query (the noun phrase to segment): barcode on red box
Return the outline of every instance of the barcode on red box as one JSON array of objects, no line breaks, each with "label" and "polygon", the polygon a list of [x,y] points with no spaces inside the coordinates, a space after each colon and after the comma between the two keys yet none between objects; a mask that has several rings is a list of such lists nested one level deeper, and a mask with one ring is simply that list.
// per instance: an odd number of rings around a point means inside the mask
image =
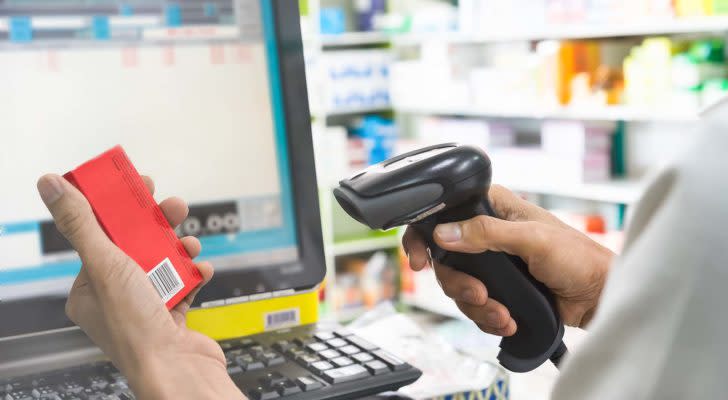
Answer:
[{"label": "barcode on red box", "polygon": [[169,258],[165,258],[163,261],[151,270],[147,274],[165,304],[185,287],[181,278],[172,264]]},{"label": "barcode on red box", "polygon": [[284,327],[296,326],[300,324],[300,313],[298,307],[293,309],[289,309],[272,312],[264,314],[265,322],[265,330],[271,330],[278,329]]}]

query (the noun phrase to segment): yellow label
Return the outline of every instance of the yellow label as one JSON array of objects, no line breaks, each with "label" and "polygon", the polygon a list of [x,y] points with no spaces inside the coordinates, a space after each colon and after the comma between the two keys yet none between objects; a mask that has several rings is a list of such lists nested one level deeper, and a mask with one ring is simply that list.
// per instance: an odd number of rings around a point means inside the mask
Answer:
[{"label": "yellow label", "polygon": [[261,333],[265,331],[286,327],[316,323],[318,319],[318,292],[315,290],[307,293],[211,308],[193,310],[188,313],[187,320],[188,327],[204,334],[216,340],[222,340]]}]

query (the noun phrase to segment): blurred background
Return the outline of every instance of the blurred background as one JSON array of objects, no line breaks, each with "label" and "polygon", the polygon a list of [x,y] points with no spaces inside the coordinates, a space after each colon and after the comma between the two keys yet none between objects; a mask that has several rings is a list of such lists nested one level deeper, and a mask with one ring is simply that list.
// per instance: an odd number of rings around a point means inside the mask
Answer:
[{"label": "blurred background", "polygon": [[374,232],[362,227],[343,212],[331,196],[331,188],[341,179],[366,166],[425,145],[454,141],[485,148],[494,163],[494,180],[548,210],[618,253],[630,206],[639,199],[651,175],[688,143],[701,109],[728,94],[728,74],[723,35],[728,29],[728,0],[458,0],[367,0],[357,1],[309,0],[301,2],[309,89],[329,271],[327,285],[322,294],[326,312],[346,321],[385,299],[397,299],[407,304],[455,316],[458,311],[428,290],[432,278],[408,273],[399,245],[400,231]]},{"label": "blurred background", "polygon": [[728,0],[301,0],[302,21],[328,269],[327,280],[321,292],[323,316],[349,322],[382,301],[393,300],[401,310],[422,310],[450,318],[463,318],[452,302],[442,295],[431,271],[412,274],[400,246],[401,231],[371,232],[348,217],[332,198],[331,190],[338,180],[368,165],[424,145],[453,141],[472,144],[486,149],[494,164],[494,180],[553,213],[618,253],[631,207],[640,197],[651,175],[690,141],[701,109],[727,94],[728,86],[724,39],[728,26]]}]

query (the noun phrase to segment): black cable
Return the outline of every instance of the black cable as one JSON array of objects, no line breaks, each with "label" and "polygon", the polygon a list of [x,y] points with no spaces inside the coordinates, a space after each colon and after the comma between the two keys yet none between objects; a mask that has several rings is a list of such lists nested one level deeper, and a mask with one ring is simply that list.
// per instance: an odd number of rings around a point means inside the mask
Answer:
[{"label": "black cable", "polygon": [[568,354],[568,350],[566,346],[562,340],[561,342],[557,348],[554,352],[550,357],[551,362],[553,363],[555,367],[560,368],[560,364],[563,357]]}]

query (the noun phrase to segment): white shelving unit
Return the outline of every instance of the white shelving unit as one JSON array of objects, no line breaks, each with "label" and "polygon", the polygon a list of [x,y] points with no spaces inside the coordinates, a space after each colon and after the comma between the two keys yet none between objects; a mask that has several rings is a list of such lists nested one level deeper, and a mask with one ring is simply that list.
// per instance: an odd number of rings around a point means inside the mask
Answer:
[{"label": "white shelving unit", "polygon": [[341,47],[367,45],[386,44],[391,41],[392,36],[388,34],[377,32],[351,32],[335,35],[320,35],[317,39],[324,47]]},{"label": "white shelving unit", "polygon": [[333,255],[338,256],[367,252],[382,249],[392,249],[397,248],[400,244],[400,240],[399,236],[395,236],[387,236],[370,238],[347,241],[337,242],[333,244]]},{"label": "white shelving unit", "polygon": [[376,113],[387,112],[392,111],[392,107],[381,106],[379,107],[367,107],[347,108],[328,110],[323,113],[327,116],[355,115],[364,114]]},{"label": "white shelving unit", "polygon": [[646,183],[641,181],[618,180],[600,183],[589,183],[566,185],[550,185],[544,182],[496,182],[505,186],[514,191],[557,196],[608,203],[623,204],[631,205],[637,202],[644,192],[646,188]]},{"label": "white shelving unit", "polygon": [[415,106],[403,105],[394,107],[395,112],[424,115],[449,115],[479,117],[488,117],[530,119],[559,119],[605,121],[655,121],[678,122],[694,122],[698,120],[698,111],[693,111],[681,109],[672,110],[652,110],[628,106],[588,107],[535,108],[527,107],[518,108],[514,107],[501,108],[485,107],[453,107]]},{"label": "white shelving unit", "polygon": [[317,42],[326,47],[341,47],[382,44],[403,45],[415,45],[430,41],[438,41],[456,44],[471,44],[516,41],[529,41],[549,39],[558,40],[608,38],[639,36],[723,32],[728,31],[728,17],[722,16],[710,17],[658,18],[641,21],[628,21],[619,25],[610,23],[547,25],[533,30],[524,30],[463,33],[463,32],[413,33],[400,34],[377,32],[349,32],[340,34],[308,35],[303,40],[307,42]]}]

